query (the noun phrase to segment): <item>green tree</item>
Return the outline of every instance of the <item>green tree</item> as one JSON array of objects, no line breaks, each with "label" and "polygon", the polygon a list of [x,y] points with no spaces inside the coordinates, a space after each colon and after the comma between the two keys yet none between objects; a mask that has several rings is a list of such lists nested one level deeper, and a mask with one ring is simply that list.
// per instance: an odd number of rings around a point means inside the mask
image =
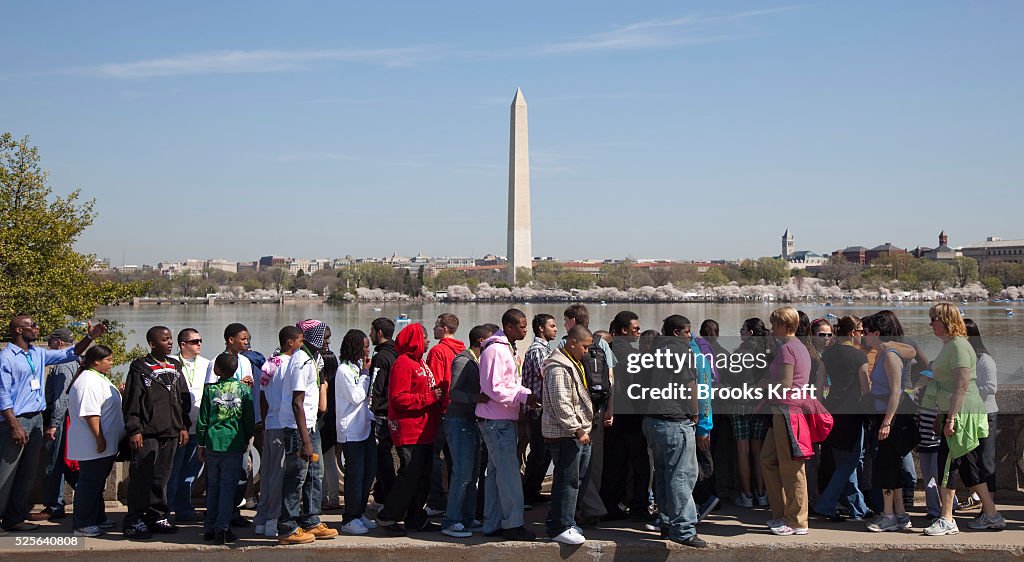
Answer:
[{"label": "green tree", "polygon": [[291,283],[291,290],[294,291],[300,290],[308,288],[309,276],[301,269],[299,269],[296,274]]},{"label": "green tree", "polygon": [[703,276],[702,280],[705,286],[721,286],[729,283],[729,278],[717,267],[709,267]]},{"label": "green tree", "polygon": [[[75,190],[65,197],[54,197],[41,168],[37,149],[29,144],[28,136],[17,141],[9,132],[0,136],[0,316],[4,323],[16,314],[30,314],[45,333],[68,324],[69,320],[82,321],[92,316],[98,306],[124,300],[143,294],[147,286],[140,283],[121,283],[89,272],[97,261],[94,255],[80,254],[73,249],[74,244],[95,219],[94,201],[82,201],[80,190]],[[116,324],[100,341],[112,346],[117,358],[125,353],[124,334]]]},{"label": "green tree", "polygon": [[533,281],[533,272],[532,268],[523,267],[519,267],[516,271],[516,283],[518,287],[523,287]]},{"label": "green tree", "polygon": [[998,277],[990,276],[981,279],[981,283],[986,289],[991,297],[998,295],[1003,288],[1003,284]]},{"label": "green tree", "polygon": [[937,290],[953,282],[955,278],[954,268],[947,264],[933,260],[921,259],[916,264],[915,270],[919,283],[923,284],[929,287],[933,290]]},{"label": "green tree", "polygon": [[953,261],[952,266],[957,284],[957,286],[962,287],[972,282],[978,281],[980,272],[978,262],[974,258],[962,256],[957,256]]}]

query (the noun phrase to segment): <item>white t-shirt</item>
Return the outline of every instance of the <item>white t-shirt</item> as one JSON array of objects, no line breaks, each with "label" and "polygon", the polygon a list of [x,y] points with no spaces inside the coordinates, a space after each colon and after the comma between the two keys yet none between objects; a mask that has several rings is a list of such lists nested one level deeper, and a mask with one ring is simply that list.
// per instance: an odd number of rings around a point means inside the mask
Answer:
[{"label": "white t-shirt", "polygon": [[[290,363],[291,357],[286,355],[279,355],[281,363],[272,376],[264,374],[261,376],[259,385],[261,394],[265,397],[268,407],[266,418],[264,419],[265,429],[281,429],[279,410],[282,397],[281,390],[284,378]],[[260,407],[258,403],[255,407]]]},{"label": "white t-shirt", "polygon": [[[258,406],[260,397],[260,390],[259,385],[255,384],[255,378],[253,374],[253,366],[251,361],[244,355],[238,353],[238,366],[234,375],[235,380],[243,381],[247,377],[254,381],[252,392],[255,408],[254,407],[256,424],[261,421],[261,412]],[[206,384],[211,384],[217,382],[219,378],[214,371],[214,361],[211,360],[207,369]]]},{"label": "white t-shirt", "polygon": [[301,391],[305,393],[304,400],[304,411],[307,430],[314,428],[317,420],[319,400],[319,393],[317,364],[304,350],[298,350],[293,354],[282,383],[279,408],[279,421],[282,428],[297,428],[297,423],[292,408],[292,398],[293,392]]},{"label": "white t-shirt", "polygon": [[[121,395],[116,387],[103,374],[90,369],[81,373],[70,388],[68,410],[70,420],[67,442],[67,458],[76,461],[85,461],[99,459],[111,456],[117,453],[119,442],[125,434]],[[83,416],[100,416],[100,427],[106,441],[106,449],[101,453],[96,453],[96,440]]]},{"label": "white t-shirt", "polygon": [[348,362],[343,362],[339,367],[335,379],[335,396],[330,398],[336,401],[336,426],[338,443],[355,442],[364,441],[369,435],[374,417],[369,406],[369,395],[370,375],[364,371],[360,371],[359,367]]},{"label": "white t-shirt", "polygon": [[174,357],[182,362],[182,371],[187,382],[193,403],[192,408],[189,413],[189,417],[191,422],[189,431],[191,435],[195,435],[196,431],[196,424],[201,404],[204,387],[208,374],[212,367],[212,362],[205,358],[198,356],[191,361],[185,360],[179,355]]}]

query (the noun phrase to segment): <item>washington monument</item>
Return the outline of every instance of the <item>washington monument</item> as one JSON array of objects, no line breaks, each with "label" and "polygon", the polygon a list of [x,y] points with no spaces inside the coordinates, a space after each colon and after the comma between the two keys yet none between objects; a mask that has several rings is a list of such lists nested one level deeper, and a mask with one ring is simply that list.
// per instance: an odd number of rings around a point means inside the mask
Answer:
[{"label": "washington monument", "polygon": [[507,249],[507,277],[511,285],[515,286],[517,268],[532,268],[532,253],[530,203],[530,180],[528,146],[527,106],[522,91],[518,88],[511,106],[510,131],[508,214]]}]

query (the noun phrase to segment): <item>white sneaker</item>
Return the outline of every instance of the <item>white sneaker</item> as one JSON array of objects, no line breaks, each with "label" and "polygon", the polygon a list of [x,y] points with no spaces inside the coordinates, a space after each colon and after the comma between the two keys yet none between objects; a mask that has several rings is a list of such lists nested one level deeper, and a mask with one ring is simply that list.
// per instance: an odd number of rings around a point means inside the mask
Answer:
[{"label": "white sneaker", "polygon": [[378,527],[377,523],[369,519],[365,515],[360,517],[360,521],[362,522],[363,526],[370,530],[375,529]]},{"label": "white sneaker", "polygon": [[577,531],[575,527],[570,527],[557,536],[552,538],[552,541],[568,545],[579,545],[584,543],[586,539],[582,534]]},{"label": "white sneaker", "polygon": [[83,528],[75,529],[73,535],[76,537],[98,537],[102,535],[103,531],[99,527],[95,525],[91,525]]},{"label": "white sneaker", "polygon": [[362,535],[368,533],[368,529],[365,527],[360,519],[353,519],[340,527],[341,532],[354,535]]},{"label": "white sneaker", "polygon": [[462,523],[456,523],[440,531],[447,536],[458,538],[467,538],[472,537],[472,533],[466,529]]},{"label": "white sneaker", "polygon": [[766,522],[766,526],[770,529],[773,529],[785,526],[787,525],[783,519],[771,519]]},{"label": "white sneaker", "polygon": [[265,525],[265,529],[263,535],[264,537],[274,538],[278,537],[277,520],[268,520]]},{"label": "white sneaker", "polygon": [[769,507],[769,502],[766,493],[756,493],[755,495],[756,503],[758,507]]},{"label": "white sneaker", "polygon": [[781,536],[803,535],[807,535],[810,529],[806,528],[793,528],[788,526],[784,524],[783,526],[771,528],[771,532],[776,535]]},{"label": "white sneaker", "polygon": [[434,517],[439,516],[444,514],[445,512],[444,510],[429,508],[431,507],[427,507],[425,510],[428,517]]},{"label": "white sneaker", "polygon": [[754,499],[752,495],[747,495],[742,493],[734,500],[734,504],[739,507],[746,508],[752,508],[754,504]]},{"label": "white sneaker", "polygon": [[955,521],[947,521],[943,518],[940,517],[935,519],[931,525],[924,530],[924,534],[928,536],[938,536],[958,534],[959,530]]}]

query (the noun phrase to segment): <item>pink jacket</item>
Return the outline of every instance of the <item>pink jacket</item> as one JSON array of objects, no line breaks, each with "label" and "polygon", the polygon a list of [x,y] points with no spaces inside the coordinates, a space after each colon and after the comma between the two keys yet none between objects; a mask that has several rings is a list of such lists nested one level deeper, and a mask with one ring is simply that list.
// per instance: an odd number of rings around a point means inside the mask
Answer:
[{"label": "pink jacket", "polygon": [[477,404],[475,412],[477,417],[490,420],[519,420],[520,405],[526,402],[531,390],[521,385],[521,364],[511,345],[503,331],[499,331],[483,342],[479,366],[480,374],[480,391],[491,399],[487,403]]},{"label": "pink jacket", "polygon": [[771,404],[764,402],[759,406],[756,412],[766,414],[778,413],[782,414],[786,421],[790,452],[793,459],[807,459],[814,456],[813,444],[823,442],[828,436],[833,426],[834,421],[832,416],[818,400],[813,398],[802,398],[800,399],[784,399],[778,400]]}]

